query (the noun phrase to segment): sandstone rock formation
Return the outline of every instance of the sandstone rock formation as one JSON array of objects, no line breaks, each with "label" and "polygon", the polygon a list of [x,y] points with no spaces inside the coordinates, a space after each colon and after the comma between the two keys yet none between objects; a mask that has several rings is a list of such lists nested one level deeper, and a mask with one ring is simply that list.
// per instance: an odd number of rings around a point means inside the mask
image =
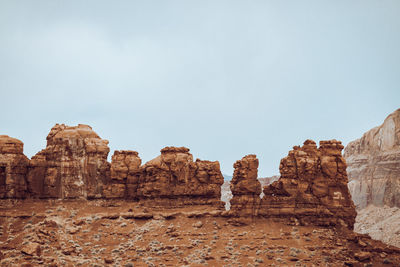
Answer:
[{"label": "sandstone rock formation", "polygon": [[364,134],[361,138],[349,143],[345,149],[344,155],[348,166],[347,170],[349,177],[349,188],[354,202],[358,208],[363,208],[370,204],[377,206],[381,206],[386,205],[391,207],[395,206],[400,207],[400,108],[387,117],[381,125],[372,129]]},{"label": "sandstone rock formation", "polygon": [[27,186],[25,178],[27,172],[27,168],[29,164],[29,160],[23,153],[23,144],[20,140],[10,137],[6,135],[0,135],[0,198],[21,198],[26,197]]},{"label": "sandstone rock formation", "polygon": [[67,126],[63,124],[56,124],[51,130],[47,138],[47,144],[46,148],[34,156],[30,163],[30,170],[27,177],[29,192],[34,197],[57,198],[98,198],[102,196],[102,188],[109,175],[109,164],[107,161],[107,156],[109,152],[108,141],[102,139],[94,132],[90,126],[80,124],[77,126]]},{"label": "sandstone rock formation", "polygon": [[[259,215],[265,217],[281,218],[304,224],[333,225],[343,225],[352,229],[356,215],[355,208],[347,187],[346,163],[341,155],[342,146],[341,142],[335,140],[327,141],[321,141],[318,149],[314,141],[306,140],[302,147],[296,146],[286,157],[281,160],[280,168],[281,178],[263,189],[264,196],[261,201],[257,200],[260,186],[256,178],[258,163],[254,155],[246,157],[235,163],[236,180],[232,182],[231,215]],[[248,164],[247,160],[251,160],[253,164]]]},{"label": "sandstone rock formation", "polygon": [[153,204],[162,205],[170,205],[189,204],[214,204],[221,207],[223,204],[220,200],[221,193],[220,188],[223,182],[223,178],[218,161],[213,162],[200,160],[193,161],[193,156],[189,153],[189,149],[184,147],[166,147],[161,150],[161,155],[150,161],[140,167],[140,177],[137,186],[136,196],[131,192],[129,196],[144,200],[150,200]]},{"label": "sandstone rock formation", "polygon": [[141,160],[136,151],[115,151],[112,157],[111,167],[110,174],[110,179],[108,184],[104,186],[103,194],[107,198],[135,198],[137,194],[137,189],[139,181],[140,176],[140,172]]},{"label": "sandstone rock formation", "polygon": [[318,149],[314,141],[310,140],[305,140],[303,147],[295,146],[293,150],[289,152],[288,156],[282,159],[280,165],[280,170],[281,176],[279,180],[264,188],[264,196],[261,202],[260,214],[267,217],[291,217],[296,220],[298,220],[303,224],[317,224],[324,225],[339,224],[347,226],[352,229],[355,221],[356,213],[347,185],[346,163],[341,154],[343,147],[340,141],[333,140],[327,141],[320,141],[320,146]]},{"label": "sandstone rock formation", "polygon": [[238,216],[257,216],[258,214],[260,201],[261,185],[257,178],[258,172],[258,168],[259,162],[255,155],[248,155],[237,161],[233,164],[234,172],[230,187],[232,194],[232,198],[230,201],[231,214]]}]

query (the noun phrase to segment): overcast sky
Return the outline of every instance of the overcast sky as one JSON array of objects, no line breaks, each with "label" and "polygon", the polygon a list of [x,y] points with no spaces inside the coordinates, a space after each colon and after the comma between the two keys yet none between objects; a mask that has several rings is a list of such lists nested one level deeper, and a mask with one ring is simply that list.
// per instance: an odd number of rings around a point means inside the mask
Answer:
[{"label": "overcast sky", "polygon": [[165,1],[11,1],[1,0],[0,5],[0,133],[15,137],[25,142],[25,154],[30,157],[45,147],[47,134],[55,123],[76,124],[89,124],[101,137],[110,141],[111,155],[115,149],[137,150],[144,162],[158,156],[161,148],[171,145],[189,147],[194,158],[220,161],[223,173],[232,175],[234,162],[247,154],[256,154],[260,160],[259,177],[279,174],[279,162],[294,145],[301,145],[305,139],[321,140],[334,139],[342,140],[344,144],[359,137],[366,131],[382,123],[386,116],[400,106],[400,0],[354,1]]}]

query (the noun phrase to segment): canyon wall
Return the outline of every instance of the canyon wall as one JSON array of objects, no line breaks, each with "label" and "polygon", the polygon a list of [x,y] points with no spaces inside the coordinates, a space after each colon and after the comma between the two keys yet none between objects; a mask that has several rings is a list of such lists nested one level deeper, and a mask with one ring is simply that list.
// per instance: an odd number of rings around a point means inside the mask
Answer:
[{"label": "canyon wall", "polygon": [[381,206],[400,207],[400,108],[387,117],[381,125],[372,129],[364,134],[361,138],[351,142],[347,145],[344,151],[344,156],[348,165],[347,170],[349,178],[349,188],[354,202],[357,207],[361,209],[370,204],[377,206]]}]

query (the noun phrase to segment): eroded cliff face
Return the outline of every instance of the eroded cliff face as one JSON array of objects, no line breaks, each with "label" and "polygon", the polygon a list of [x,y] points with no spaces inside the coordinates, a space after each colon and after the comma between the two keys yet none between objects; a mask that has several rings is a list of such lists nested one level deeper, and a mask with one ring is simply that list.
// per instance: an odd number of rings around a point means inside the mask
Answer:
[{"label": "eroded cliff face", "polygon": [[26,176],[28,168],[29,163],[29,159],[23,154],[23,144],[20,140],[10,137],[6,135],[0,135],[0,198],[22,198],[26,197],[27,186],[26,181]]},{"label": "eroded cliff face", "polygon": [[109,164],[107,161],[107,156],[109,152],[108,141],[100,138],[89,125],[68,126],[61,124],[56,124],[51,130],[47,138],[47,144],[46,148],[34,156],[30,163],[30,169],[27,178],[29,192],[33,197],[56,198],[67,199],[82,198],[86,199],[102,197],[102,188],[109,175]]},{"label": "eroded cliff face", "polygon": [[349,188],[355,205],[359,208],[363,208],[370,204],[377,206],[381,206],[385,205],[391,207],[395,206],[400,207],[400,108],[387,117],[382,125],[374,128],[364,134],[361,138],[349,143],[346,147],[344,153],[348,165],[347,170],[349,178]]},{"label": "eroded cliff face", "polygon": [[256,164],[254,155],[250,156],[254,163],[252,168],[243,168],[241,164],[234,163],[235,173],[241,174],[236,176],[238,181],[232,182],[231,186],[233,197],[231,201],[231,209],[230,214],[244,216],[249,215],[280,218],[302,224],[333,225],[342,225],[352,229],[355,221],[356,213],[347,185],[346,164],[341,154],[343,147],[341,142],[335,140],[327,141],[321,141],[319,149],[313,140],[306,140],[302,147],[296,146],[289,152],[288,156],[282,159],[280,165],[281,178],[277,181],[263,188],[264,197],[258,201],[260,184],[256,178],[256,172],[254,168],[258,167],[258,159]]}]

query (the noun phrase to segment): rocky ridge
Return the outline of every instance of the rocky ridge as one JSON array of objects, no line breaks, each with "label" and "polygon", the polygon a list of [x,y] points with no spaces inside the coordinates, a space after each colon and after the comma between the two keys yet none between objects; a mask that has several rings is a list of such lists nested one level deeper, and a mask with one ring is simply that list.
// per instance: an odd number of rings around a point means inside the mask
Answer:
[{"label": "rocky ridge", "polygon": [[61,124],[56,124],[51,130],[47,137],[47,146],[30,160],[23,155],[23,142],[6,136],[0,136],[0,198],[31,198],[80,199],[94,199],[98,198],[139,200],[143,203],[149,202],[150,205],[170,206],[191,204],[212,205],[222,208],[220,188],[223,182],[223,178],[218,161],[213,162],[199,159],[193,162],[193,157],[188,148],[182,147],[166,147],[161,150],[161,155],[143,165],[137,151],[115,151],[111,163],[107,162],[107,157],[109,152],[108,141],[100,138],[89,125],[68,126]]}]

